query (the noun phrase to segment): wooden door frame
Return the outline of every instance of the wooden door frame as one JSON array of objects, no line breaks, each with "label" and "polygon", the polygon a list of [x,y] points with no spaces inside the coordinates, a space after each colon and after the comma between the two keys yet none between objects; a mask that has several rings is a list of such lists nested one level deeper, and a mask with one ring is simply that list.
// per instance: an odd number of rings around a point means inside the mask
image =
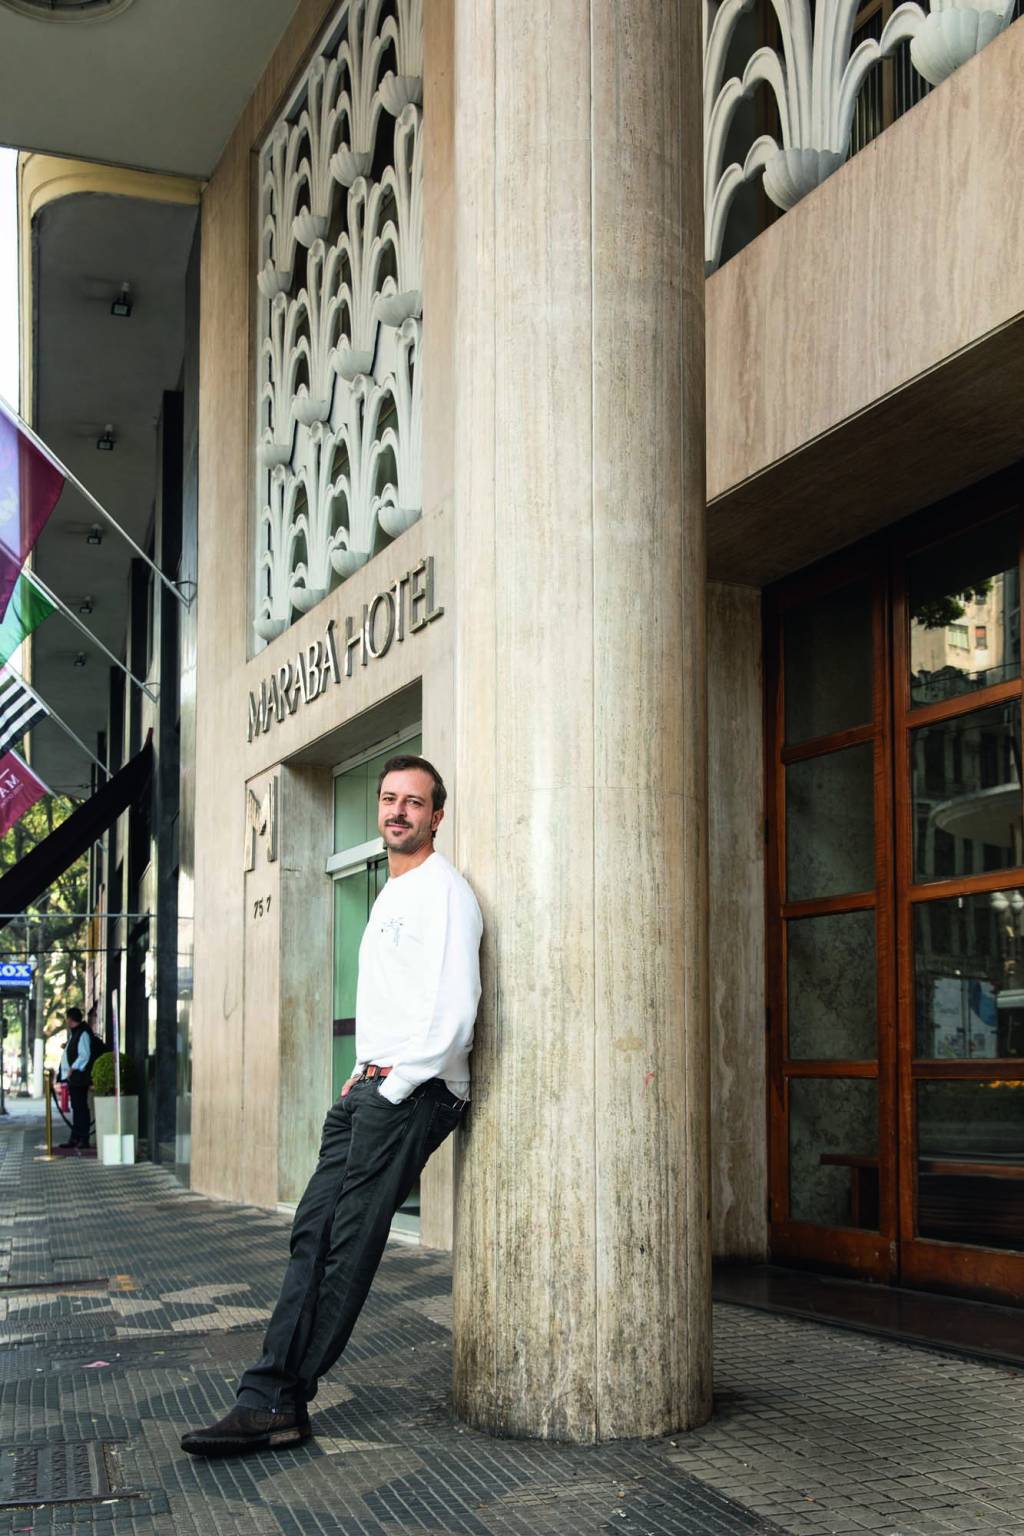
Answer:
[{"label": "wooden door frame", "polygon": [[[1022,511],[1018,544],[1020,596],[1024,603],[1024,466],[1016,465],[767,589],[764,595],[764,667],[766,970],[766,1052],[769,1236],[771,1259],[812,1265],[867,1278],[1015,1301],[1024,1301],[1024,1252],[963,1245],[916,1237],[916,1144],[913,1101],[916,1081],[991,1078],[994,1073],[982,1062],[914,1062],[912,896],[926,887],[912,883],[909,729],[1012,699],[1024,699],[1024,676],[954,699],[910,709],[905,563],[909,555],[964,531],[982,508],[985,523],[1018,506]],[[878,1232],[817,1226],[789,1219],[788,1085],[795,1077],[878,1078],[880,1222]],[[795,917],[872,908],[876,912],[877,1070],[865,1063],[789,1061],[786,1055],[786,925]],[[785,764],[866,740],[875,742],[875,892],[792,904],[785,902]],[[874,718],[870,727],[860,727],[785,748],[783,622],[788,608],[867,577],[872,585]],[[930,898],[1024,886],[1023,868],[925,883]],[[1024,1058],[995,1062],[1001,1078],[1024,1081]]]},{"label": "wooden door frame", "polygon": [[[894,981],[891,965],[880,962],[892,953],[891,720],[887,694],[888,664],[887,570],[878,561],[875,538],[851,553],[835,557],[767,591],[764,606],[766,839],[767,1010],[766,1015],[769,1158],[769,1223],[772,1258],[813,1263],[880,1281],[895,1279],[896,1173],[893,1019]],[[825,1227],[792,1219],[789,1214],[789,1084],[796,1078],[876,1080],[878,1087],[879,1229]],[[867,1061],[789,1059],[787,1051],[787,929],[796,918],[873,909],[875,917],[877,1045],[875,1058]],[[871,890],[795,902],[786,900],[786,766],[866,743],[873,744],[875,876]],[[810,598],[866,581],[870,591],[872,642],[872,721],[786,747],[784,712],[784,613]]]},{"label": "wooden door frame", "polygon": [[1024,476],[1019,465],[1009,470],[948,499],[927,513],[927,523],[918,516],[895,529],[890,543],[893,653],[892,691],[895,818],[897,949],[897,1025],[899,1105],[899,1254],[901,1283],[923,1288],[949,1290],[1020,1303],[1024,1298],[1024,1252],[956,1243],[917,1236],[916,1084],[929,1081],[1024,1081],[1024,1058],[994,1058],[986,1061],[917,1059],[916,1055],[913,908],[924,901],[1024,887],[1024,864],[993,872],[917,882],[913,877],[913,819],[910,739],[913,730],[1007,702],[1019,701],[1024,715],[1024,666],[1016,678],[935,703],[912,706],[910,696],[909,624],[907,606],[907,562],[913,555],[940,545],[970,527],[991,522],[1011,512],[1018,511],[1018,603],[1024,593]]}]

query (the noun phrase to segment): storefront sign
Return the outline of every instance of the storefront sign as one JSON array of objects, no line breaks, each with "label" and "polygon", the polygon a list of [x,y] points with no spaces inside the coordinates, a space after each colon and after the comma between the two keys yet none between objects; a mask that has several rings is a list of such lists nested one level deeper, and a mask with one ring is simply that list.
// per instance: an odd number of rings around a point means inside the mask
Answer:
[{"label": "storefront sign", "polygon": [[5,962],[0,968],[0,992],[7,995],[27,993],[31,991],[33,972],[33,962]]},{"label": "storefront sign", "polygon": [[444,608],[435,604],[433,557],[427,557],[363,606],[361,622],[346,617],[344,641],[339,640],[334,619],[328,623],[323,640],[314,642],[260,683],[259,693],[248,693],[248,741],[269,730],[275,721],[279,723],[300,706],[318,699],[328,688],[352,677],[355,665],[364,667],[386,655],[392,645],[421,630],[444,613]]}]

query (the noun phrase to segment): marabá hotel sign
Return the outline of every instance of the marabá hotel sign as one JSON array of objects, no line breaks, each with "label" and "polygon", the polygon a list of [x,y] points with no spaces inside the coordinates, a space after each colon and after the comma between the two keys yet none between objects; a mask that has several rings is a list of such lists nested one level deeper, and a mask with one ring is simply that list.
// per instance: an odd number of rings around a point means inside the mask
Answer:
[{"label": "marab\u00e1 hotel sign", "polygon": [[407,633],[417,633],[443,614],[444,608],[435,604],[433,557],[427,557],[364,605],[360,624],[347,617],[341,656],[334,619],[328,623],[323,639],[315,641],[261,682],[259,691],[248,695],[248,741],[270,729],[275,720],[280,723],[301,704],[310,703],[344,678],[352,678],[354,665],[364,666],[384,656],[394,643],[403,643]]}]

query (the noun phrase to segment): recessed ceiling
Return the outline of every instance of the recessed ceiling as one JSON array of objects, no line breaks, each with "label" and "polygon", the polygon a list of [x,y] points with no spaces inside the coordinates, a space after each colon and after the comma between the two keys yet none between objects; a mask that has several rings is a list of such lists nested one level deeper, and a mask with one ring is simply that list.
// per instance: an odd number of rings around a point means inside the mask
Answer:
[{"label": "recessed ceiling", "polygon": [[57,26],[48,14],[30,14],[15,0],[0,7],[0,143],[19,148],[191,176],[209,176],[296,7],[297,0],[138,0],[78,18],[70,8],[60,19],[86,19],[90,24]]},{"label": "recessed ceiling", "polygon": [[[164,391],[180,388],[184,346],[185,276],[197,219],[196,207],[91,193],[62,198],[45,206],[33,221],[36,317],[34,363],[37,431],[142,548],[145,544],[156,492],[158,423]],[[52,591],[75,611],[89,597],[94,609],[83,621],[114,653],[122,656],[128,616],[129,545],[106,525],[99,546],[86,541],[97,514],[73,487],[67,485],[36,547],[35,568]],[[93,751],[107,718],[110,662],[59,612],[45,621],[33,637],[33,681],[40,695]],[[51,787],[83,795],[89,780],[89,760],[51,720],[32,731],[32,764]],[[112,317],[111,305],[130,282],[131,318]],[[111,423],[116,445],[112,452],[98,452],[95,441]],[[85,666],[74,666],[78,653],[85,654]]]}]

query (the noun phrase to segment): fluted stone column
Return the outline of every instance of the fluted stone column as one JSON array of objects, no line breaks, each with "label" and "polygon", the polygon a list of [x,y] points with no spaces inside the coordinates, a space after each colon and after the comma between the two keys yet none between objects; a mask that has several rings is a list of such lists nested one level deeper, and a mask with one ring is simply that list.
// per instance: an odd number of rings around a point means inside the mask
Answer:
[{"label": "fluted stone column", "polygon": [[681,0],[454,0],[457,398],[455,432],[457,857],[477,888],[485,914],[485,988],[475,1055],[473,1120],[457,1154],[455,1258],[455,1399],[464,1419],[497,1433],[589,1441],[693,1427],[710,1414],[703,451],[704,422],[700,7]]}]

